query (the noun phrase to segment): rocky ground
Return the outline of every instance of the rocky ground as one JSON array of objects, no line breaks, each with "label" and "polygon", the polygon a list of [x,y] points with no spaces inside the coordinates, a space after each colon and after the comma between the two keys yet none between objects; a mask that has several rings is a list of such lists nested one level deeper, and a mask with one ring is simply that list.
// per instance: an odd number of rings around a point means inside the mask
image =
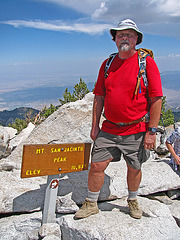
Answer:
[{"label": "rocky ground", "polygon": [[[22,132],[16,136],[13,129],[0,128],[1,138],[1,146],[0,175],[1,179],[0,188],[0,240],[29,240],[44,239],[81,240],[85,239],[112,240],[116,239],[119,240],[131,239],[176,240],[180,239],[180,172],[173,169],[169,162],[170,158],[164,143],[160,142],[161,134],[159,133],[157,137],[157,151],[151,151],[151,158],[142,166],[143,175],[138,197],[143,213],[143,217],[139,220],[133,219],[129,216],[126,199],[127,195],[126,172],[126,165],[123,159],[119,162],[110,163],[106,171],[105,181],[101,191],[98,204],[100,209],[100,213],[81,220],[74,220],[73,216],[84,200],[87,193],[87,185],[88,171],[77,172],[64,174],[60,176],[58,195],[56,202],[56,219],[54,223],[42,224],[42,217],[44,205],[45,193],[47,186],[47,176],[30,178],[20,178],[22,160],[23,144],[44,144],[59,143],[92,142],[89,136],[91,125],[93,94],[89,92],[84,99],[73,103],[65,104],[38,126],[30,125]],[[168,128],[166,138],[174,129]]]}]

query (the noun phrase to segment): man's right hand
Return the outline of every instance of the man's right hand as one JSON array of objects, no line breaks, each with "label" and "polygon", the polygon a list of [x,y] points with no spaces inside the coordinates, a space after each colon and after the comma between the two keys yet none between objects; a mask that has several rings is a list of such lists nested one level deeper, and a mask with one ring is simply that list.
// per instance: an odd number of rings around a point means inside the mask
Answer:
[{"label": "man's right hand", "polygon": [[175,157],[174,155],[174,160],[178,166],[179,164],[180,166],[180,158],[177,154]]},{"label": "man's right hand", "polygon": [[93,141],[95,141],[98,135],[100,130],[99,126],[97,126],[91,129],[91,131],[90,136]]}]

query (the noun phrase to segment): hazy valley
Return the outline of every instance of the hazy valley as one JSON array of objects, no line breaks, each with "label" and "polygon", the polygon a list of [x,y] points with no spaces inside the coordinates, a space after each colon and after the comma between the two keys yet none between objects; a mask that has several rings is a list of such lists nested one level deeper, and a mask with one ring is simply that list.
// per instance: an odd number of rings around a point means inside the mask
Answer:
[{"label": "hazy valley", "polygon": [[[3,118],[6,122],[8,120],[4,118],[8,115],[12,115],[19,118],[19,112],[17,115],[18,110],[12,111],[18,108],[26,107],[26,108],[30,107],[36,110],[40,110],[45,107],[49,107],[51,103],[52,104],[57,107],[60,103],[58,99],[63,98],[63,94],[66,88],[72,93],[75,83],[74,85],[54,86],[55,85],[49,86],[44,86],[12,91],[0,93],[0,124],[4,125]],[[175,114],[175,118],[178,119],[180,118],[180,71],[170,71],[161,73],[162,83],[164,96],[166,96],[167,104],[167,108],[170,108]],[[90,92],[94,86],[94,82],[88,82],[87,86]]]}]

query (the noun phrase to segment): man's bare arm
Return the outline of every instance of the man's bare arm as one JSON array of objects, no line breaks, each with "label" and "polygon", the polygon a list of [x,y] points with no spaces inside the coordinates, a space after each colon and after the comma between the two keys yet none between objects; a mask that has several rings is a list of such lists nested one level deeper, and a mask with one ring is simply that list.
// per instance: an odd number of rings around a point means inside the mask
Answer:
[{"label": "man's bare arm", "polygon": [[[159,121],[161,112],[162,101],[161,97],[151,97],[150,100],[150,118],[149,127],[156,127],[157,129]],[[156,140],[156,132],[154,135],[152,132],[148,131],[147,130],[144,141],[144,145],[145,149],[150,149],[155,148]]]},{"label": "man's bare arm", "polygon": [[95,95],[94,99],[93,108],[92,124],[91,133],[90,135],[93,141],[95,141],[100,130],[99,126],[101,114],[104,106],[104,96]]},{"label": "man's bare arm", "polygon": [[174,159],[174,160],[178,166],[179,164],[180,166],[180,157],[176,154],[172,145],[166,141],[166,145],[169,151]]}]

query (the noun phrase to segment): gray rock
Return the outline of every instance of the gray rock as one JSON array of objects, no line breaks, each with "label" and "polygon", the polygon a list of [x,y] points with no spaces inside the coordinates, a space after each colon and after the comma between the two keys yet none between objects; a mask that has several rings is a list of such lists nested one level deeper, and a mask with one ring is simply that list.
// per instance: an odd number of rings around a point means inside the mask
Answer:
[{"label": "gray rock", "polygon": [[19,215],[15,216],[10,216],[7,218],[0,218],[0,240],[37,240],[39,239],[38,234],[38,232],[41,226],[41,222],[42,216],[41,212],[37,212],[37,213]]},{"label": "gray rock", "polygon": [[59,238],[61,237],[61,235],[60,226],[56,223],[45,223],[47,224],[43,224],[40,229],[39,232],[40,237],[43,238],[49,235],[53,235]]},{"label": "gray rock", "polygon": [[166,192],[157,192],[159,193],[148,195],[147,197],[150,199],[154,200],[158,200],[158,201],[163,203],[167,205],[169,205],[173,204],[173,200],[170,199],[165,193]]},{"label": "gray rock", "polygon": [[0,126],[0,144],[2,147],[7,148],[8,146],[8,144],[10,137],[9,133],[6,131],[4,127]]},{"label": "gray rock", "polygon": [[4,129],[9,135],[10,140],[14,138],[15,137],[17,133],[17,129],[15,129],[11,127],[3,127]]},{"label": "gray rock", "polygon": [[[72,142],[91,142],[89,134],[90,134],[92,111],[93,94],[90,93],[82,100],[64,105],[51,115],[41,124],[33,129],[28,138],[19,144],[9,157],[0,161],[0,176],[2,180],[0,183],[0,189],[2,196],[0,203],[0,212],[18,212],[39,210],[43,208],[47,177],[26,178],[22,179],[20,178],[20,174],[22,159],[23,144],[46,144],[54,141],[63,143]],[[142,180],[139,191],[139,195],[147,195],[161,191],[165,191],[179,188],[180,184],[180,179],[178,174],[174,172],[166,158],[155,158],[154,152],[151,152],[151,158],[142,166],[143,173]],[[101,191],[99,200],[105,200],[119,198],[127,195],[126,171],[126,165],[123,159],[119,162],[113,162],[107,167],[104,185]],[[78,204],[82,203],[87,195],[87,187],[88,171],[80,172],[65,174],[61,176],[58,196],[63,196],[72,193],[72,200]]]},{"label": "gray rock", "polygon": [[169,152],[165,144],[160,144],[156,149],[156,153],[159,155],[165,155]]},{"label": "gray rock", "polygon": [[63,197],[58,196],[56,202],[56,213],[65,214],[75,213],[79,208],[76,204],[72,199],[72,193],[69,194],[65,196],[61,196]]},{"label": "gray rock", "polygon": [[167,206],[163,204],[156,201],[149,200],[145,198],[138,198],[143,212],[143,217],[139,220],[131,218],[128,213],[127,204],[125,199],[117,200],[111,202],[103,203],[99,204],[99,208],[101,209],[100,213],[91,216],[87,218],[78,220],[74,220],[72,215],[63,216],[57,220],[61,227],[62,235],[63,239],[74,240],[82,240],[93,239],[102,240],[106,239],[111,240],[117,239],[118,240],[127,240],[131,239],[136,240],[147,240],[151,239],[156,240],[168,240],[170,239],[175,240],[179,239],[180,234],[180,230],[171,214],[171,213]]},{"label": "gray rock", "polygon": [[45,240],[60,240],[62,239],[54,235],[49,235],[44,238],[42,239]]},{"label": "gray rock", "polygon": [[[120,162],[115,162],[111,163],[106,170],[105,181],[100,193],[99,200],[106,203],[99,203],[100,213],[85,219],[74,221],[72,212],[77,211],[78,207],[73,203],[81,204],[87,195],[87,189],[88,171],[63,174],[60,177],[57,201],[57,220],[60,225],[62,233],[61,240],[80,239],[115,239],[119,240],[130,239],[136,240],[143,239],[177,240],[180,235],[179,230],[179,200],[172,200],[158,197],[157,200],[150,200],[146,198],[138,197],[143,211],[143,215],[142,219],[138,220],[133,219],[129,216],[126,204],[127,188],[126,177],[127,171],[126,164],[123,157]],[[75,142],[92,142],[89,135],[90,134],[92,113],[93,93],[90,93],[82,100],[72,103],[65,104],[50,116],[42,123],[29,132],[23,140],[17,141],[17,146],[9,157],[0,160],[0,213],[21,213],[21,215],[5,217],[0,219],[0,240],[12,239],[25,240],[34,240],[38,239],[38,231],[41,226],[42,216],[40,212],[34,214],[34,211],[42,210],[44,206],[44,199],[47,181],[47,176],[31,178],[20,178],[22,159],[23,144],[43,144]],[[143,164],[142,170],[143,174],[139,191],[139,195],[148,196],[160,192],[174,190],[179,191],[180,181],[179,173],[174,171],[169,163],[170,158],[166,157],[161,158],[152,150],[150,160]],[[60,236],[55,236],[53,230],[49,230],[49,234],[43,239],[60,239]],[[107,201],[118,198],[123,198],[117,200]],[[29,214],[22,214],[25,212],[29,212]]]},{"label": "gray rock", "polygon": [[177,224],[179,227],[180,229],[180,201],[176,200],[175,201],[174,199],[172,204],[168,206],[170,210],[172,215],[175,219],[177,223]]},{"label": "gray rock", "polygon": [[26,139],[35,127],[35,125],[30,122],[26,128],[22,130],[19,134],[12,139],[11,139],[9,143],[9,147],[10,149],[14,149],[18,145]]},{"label": "gray rock", "polygon": [[16,169],[16,166],[14,162],[9,162],[11,161],[8,162],[2,161],[0,167],[0,171],[13,171],[11,170]]},{"label": "gray rock", "polygon": [[5,127],[0,126],[0,159],[4,157],[8,156],[7,152],[9,140],[10,140],[10,136],[8,132],[3,128]]},{"label": "gray rock", "polygon": [[169,190],[167,191],[167,195],[168,195],[170,199],[175,199],[179,197],[180,195],[180,190]]}]

